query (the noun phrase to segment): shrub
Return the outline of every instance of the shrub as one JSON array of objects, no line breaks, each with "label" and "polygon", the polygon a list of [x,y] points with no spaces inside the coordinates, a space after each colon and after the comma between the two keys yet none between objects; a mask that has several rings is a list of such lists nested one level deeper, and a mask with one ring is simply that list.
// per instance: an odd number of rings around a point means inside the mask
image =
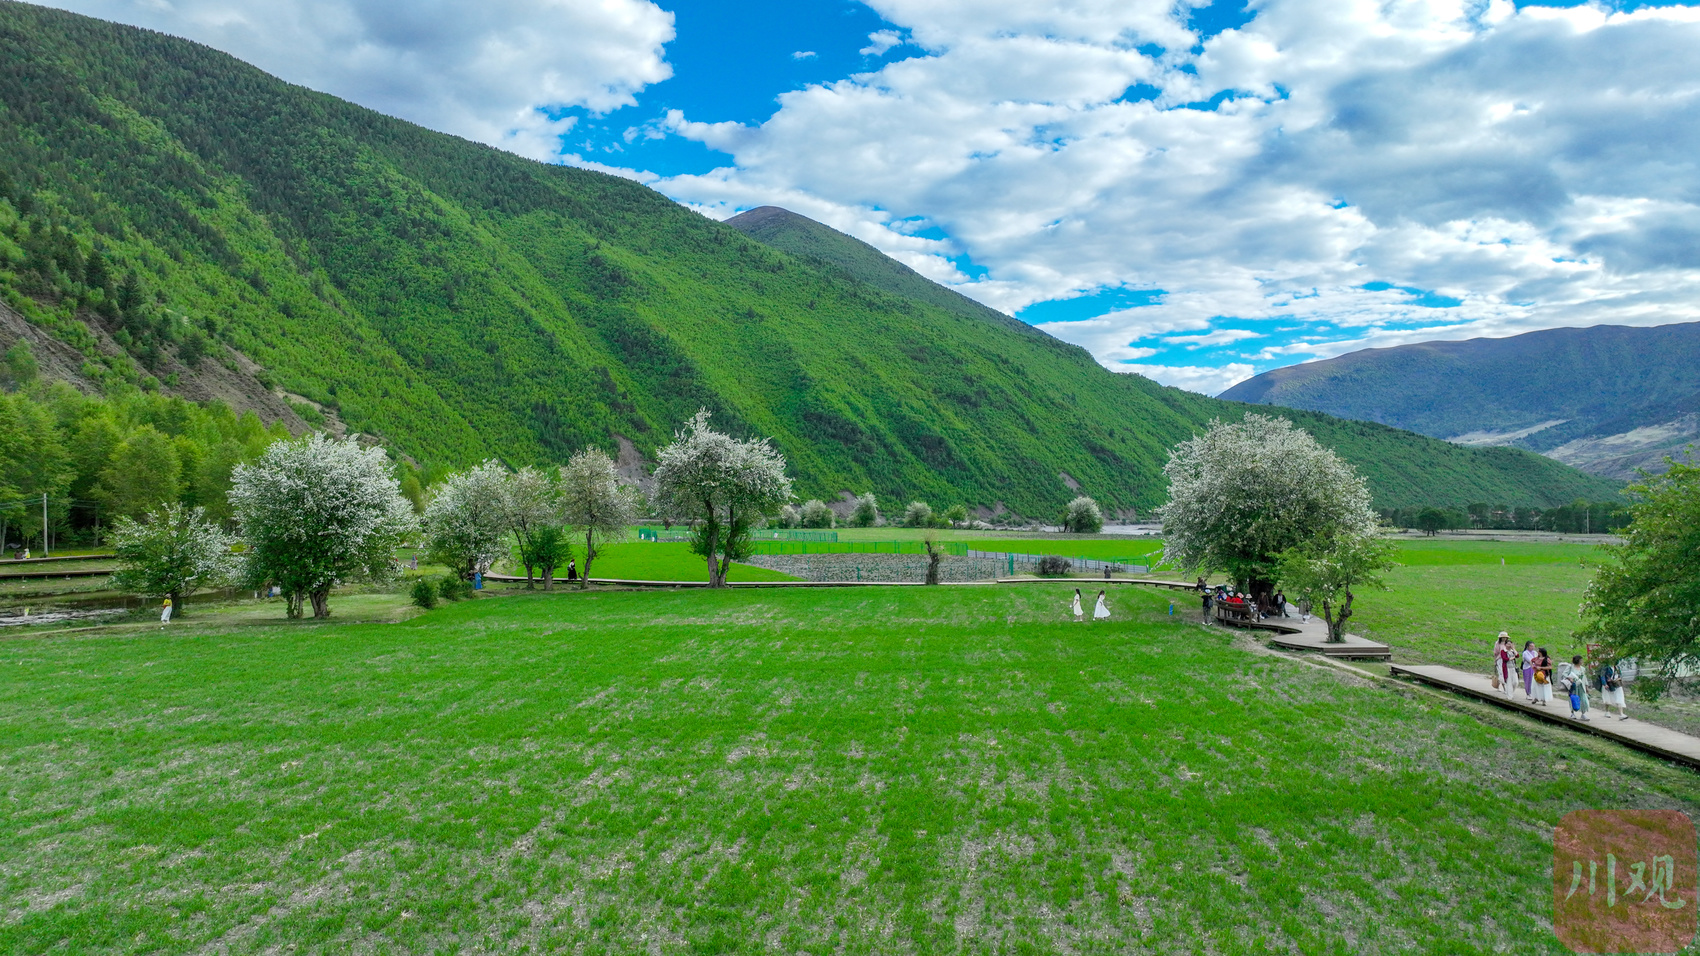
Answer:
[{"label": "shrub", "polygon": [[471,592],[470,583],[451,572],[440,579],[437,586],[439,595],[444,599],[451,601],[457,601],[469,596]]},{"label": "shrub", "polygon": [[426,577],[420,577],[415,579],[411,589],[411,596],[413,604],[426,610],[434,609],[438,603],[438,586]]},{"label": "shrub", "polygon": [[802,519],[800,510],[794,506],[788,504],[781,507],[777,519],[777,523],[780,528],[793,529],[801,526]]},{"label": "shrub", "polygon": [[1069,574],[1072,568],[1072,561],[1056,555],[1044,555],[1038,563],[1038,573],[1042,576],[1063,576]]},{"label": "shrub", "polygon": [[1102,530],[1103,520],[1101,511],[1094,499],[1086,496],[1079,496],[1072,500],[1066,507],[1062,522],[1063,529],[1070,532],[1081,533],[1096,533]]},{"label": "shrub", "polygon": [[806,502],[800,510],[801,526],[805,528],[818,529],[828,529],[834,527],[836,515],[821,501],[817,499]]},{"label": "shrub", "polygon": [[876,497],[871,491],[857,498],[851,520],[853,526],[862,528],[875,526],[879,520],[879,514]]},{"label": "shrub", "polygon": [[958,503],[945,511],[940,516],[942,525],[953,526],[966,522],[968,515],[966,507]]},{"label": "shrub", "polygon": [[923,502],[916,501],[911,503],[906,507],[903,524],[907,527],[918,528],[931,526],[933,518],[932,508]]}]

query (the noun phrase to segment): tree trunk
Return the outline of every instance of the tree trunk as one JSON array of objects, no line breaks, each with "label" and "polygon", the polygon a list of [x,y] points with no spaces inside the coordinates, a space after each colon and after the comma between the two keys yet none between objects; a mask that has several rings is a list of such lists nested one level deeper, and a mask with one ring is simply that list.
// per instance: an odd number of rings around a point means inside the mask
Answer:
[{"label": "tree trunk", "polygon": [[313,609],[313,617],[318,618],[326,618],[330,616],[328,605],[329,587],[311,592],[310,597]]},{"label": "tree trunk", "polygon": [[542,569],[543,573],[543,590],[546,592],[550,591],[553,580],[554,568],[550,566]]},{"label": "tree trunk", "polygon": [[174,591],[168,594],[172,606],[174,618],[181,618],[186,616],[181,591]]},{"label": "tree trunk", "polygon": [[526,563],[527,579],[527,589],[534,589],[534,586],[533,573],[535,565],[530,563]]},{"label": "tree trunk", "polygon": [[928,562],[925,579],[925,585],[938,585],[942,551],[934,551],[929,544],[928,549]]},{"label": "tree trunk", "polygon": [[303,616],[304,592],[297,590],[286,593],[286,616],[291,619],[298,619]]},{"label": "tree trunk", "polygon": [[1333,624],[1334,629],[1331,635],[1331,642],[1344,642],[1346,621],[1352,616],[1353,593],[1348,589],[1344,591],[1345,599],[1341,606],[1337,621]]},{"label": "tree trunk", "polygon": [[579,590],[587,590],[589,581],[591,568],[595,555],[592,545],[594,532],[587,528],[586,535],[585,563],[579,574]]}]

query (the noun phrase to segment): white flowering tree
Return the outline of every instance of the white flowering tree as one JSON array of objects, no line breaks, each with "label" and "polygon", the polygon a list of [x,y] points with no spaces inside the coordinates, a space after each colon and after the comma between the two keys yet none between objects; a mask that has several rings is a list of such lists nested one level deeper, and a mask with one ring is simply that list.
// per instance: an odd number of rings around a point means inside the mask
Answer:
[{"label": "white flowering tree", "polygon": [[667,515],[692,522],[692,550],[707,561],[711,587],[724,587],[731,563],[748,555],[750,534],[763,516],[793,498],[791,480],[785,475],[786,459],[766,441],[738,441],[709,427],[709,413],[702,409],[675,436],[674,442],[658,452],[655,474],[657,504]]},{"label": "white flowering tree", "polygon": [[641,502],[635,490],[620,485],[614,459],[600,449],[590,448],[574,454],[560,472],[562,522],[583,538],[584,561],[578,584],[581,589],[588,587],[592,564],[602,547],[625,538],[641,509]]},{"label": "white flowering tree", "polygon": [[880,517],[877,498],[871,491],[855,498],[855,505],[851,520],[852,526],[864,528],[876,526]]},{"label": "white flowering tree", "polygon": [[328,597],[333,584],[357,578],[385,580],[398,571],[393,552],[416,527],[413,509],[401,493],[383,450],[314,435],[273,444],[252,464],[235,468],[229,498],[245,546],[242,575],[251,586],[276,585],[286,599],[288,617],[300,617],[309,601],[317,619],[329,616]]},{"label": "white flowering tree", "polygon": [[832,529],[837,521],[834,513],[822,500],[813,499],[806,502],[799,511],[799,517],[802,527],[813,529]]},{"label": "white flowering tree", "polygon": [[510,529],[508,512],[509,474],[498,461],[488,460],[473,468],[451,475],[433,487],[433,493],[422,517],[427,549],[432,560],[446,566],[462,579],[470,579],[475,573],[486,572],[506,551],[506,537]]},{"label": "white flowering tree", "polygon": [[1065,531],[1079,533],[1096,533],[1102,530],[1103,520],[1101,509],[1095,500],[1087,496],[1079,496],[1069,502],[1064,511],[1062,526]]},{"label": "white flowering tree", "polygon": [[118,566],[110,581],[114,589],[135,595],[169,598],[179,617],[184,613],[183,598],[199,587],[219,586],[233,575],[238,565],[231,549],[233,540],[213,522],[207,521],[203,507],[188,508],[175,503],[162,506],[139,521],[120,516],[112,527],[111,540]]},{"label": "white flowering tree", "polygon": [[1171,500],[1158,511],[1165,539],[1165,561],[1178,567],[1227,572],[1241,589],[1261,596],[1275,587],[1278,555],[1317,539],[1326,542],[1373,536],[1378,523],[1367,487],[1354,468],[1285,419],[1248,413],[1241,422],[1212,421],[1205,433],[1175,447],[1165,468]]},{"label": "white flowering tree", "polygon": [[515,540],[520,561],[526,567],[528,588],[533,586],[534,571],[541,565],[549,563],[552,571],[554,556],[557,552],[557,536],[549,534],[546,529],[560,527],[561,487],[554,475],[528,466],[505,476],[501,501],[506,523]]}]

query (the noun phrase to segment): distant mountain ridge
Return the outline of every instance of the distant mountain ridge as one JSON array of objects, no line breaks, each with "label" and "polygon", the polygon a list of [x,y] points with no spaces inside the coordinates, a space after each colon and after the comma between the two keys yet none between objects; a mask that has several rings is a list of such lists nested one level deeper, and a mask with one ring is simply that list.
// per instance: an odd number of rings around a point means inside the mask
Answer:
[{"label": "distant mountain ridge", "polygon": [[1377,422],[1468,445],[1501,445],[1526,448],[1598,475],[1629,480],[1640,467],[1658,471],[1665,457],[1700,439],[1700,322],[1651,327],[1604,326],[1543,330],[1510,337],[1431,342],[1362,351],[1266,372],[1222,392],[1222,399],[1313,410],[1348,418]]}]

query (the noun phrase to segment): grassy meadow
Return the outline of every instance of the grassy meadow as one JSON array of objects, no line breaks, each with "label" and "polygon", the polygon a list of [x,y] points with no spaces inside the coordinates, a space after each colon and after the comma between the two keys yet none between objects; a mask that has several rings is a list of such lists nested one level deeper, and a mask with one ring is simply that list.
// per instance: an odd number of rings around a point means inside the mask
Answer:
[{"label": "grassy meadow", "polygon": [[715,953],[1560,952],[1549,927],[1551,824],[1576,807],[1664,806],[1700,813],[1693,775],[1623,749],[1264,652],[1244,638],[1168,618],[1165,595],[1118,590],[1110,624],[1065,624],[1063,586],[517,594],[456,604],[398,621],[289,622],[207,613],[168,631],[134,625],[0,637],[0,733],[10,744],[0,761],[0,952],[172,953],[205,951]]},{"label": "grassy meadow", "polygon": [[[599,553],[591,568],[591,577],[627,580],[650,580],[706,582],[708,577],[705,559],[690,552],[687,544],[680,542],[630,542],[608,546]],[[764,568],[735,563],[729,571],[728,580],[734,582],[795,580],[791,576]],[[524,574],[522,567],[517,573]]]}]

